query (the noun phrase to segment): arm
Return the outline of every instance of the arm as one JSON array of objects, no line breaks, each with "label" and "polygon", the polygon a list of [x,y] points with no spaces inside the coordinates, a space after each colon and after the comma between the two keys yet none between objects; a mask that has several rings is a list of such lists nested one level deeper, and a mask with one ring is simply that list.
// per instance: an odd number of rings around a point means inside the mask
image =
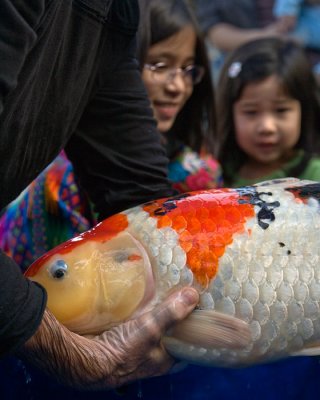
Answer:
[{"label": "arm", "polygon": [[276,0],[274,6],[274,14],[276,18],[277,16],[278,23],[284,33],[286,33],[294,29],[296,25],[297,19],[300,12],[301,5],[303,0]]},{"label": "arm", "polygon": [[[15,350],[32,336],[40,324],[46,303],[46,294],[44,289],[24,278],[16,263],[0,251],[0,356]],[[35,30],[44,12],[44,0],[32,0],[28,2],[22,2],[2,0],[0,10],[0,57],[1,61],[0,74],[0,114],[4,113],[3,109],[7,96],[16,88],[20,71],[29,52],[36,40]],[[3,199],[10,190],[3,182],[1,175],[0,180],[0,201],[1,207],[6,204]]]},{"label": "arm", "polygon": [[259,28],[256,13],[255,3],[251,1],[219,0],[214,1],[206,0],[199,0],[196,2],[197,14],[201,27],[214,47],[223,52],[228,52],[251,40],[275,35],[279,34],[277,23],[264,28]]},{"label": "arm", "polygon": [[20,357],[31,362],[42,370],[53,376],[62,383],[80,389],[92,390],[112,388],[126,384],[138,379],[163,374],[173,365],[174,361],[166,352],[161,342],[161,336],[175,323],[184,319],[193,309],[198,301],[198,295],[196,291],[190,288],[173,293],[159,306],[147,313],[110,330],[97,337],[90,339],[72,333],[59,323],[49,311],[45,312],[42,322],[38,330],[19,352]]},{"label": "arm", "polygon": [[39,326],[46,304],[46,294],[43,288],[23,277],[19,268],[13,260],[0,251],[0,322],[0,357],[5,354],[14,351],[31,337]]},{"label": "arm", "polygon": [[135,34],[125,34],[120,30],[112,27],[108,29],[106,46],[103,50],[95,90],[79,124],[76,132],[68,144],[66,149],[82,185],[87,191],[102,219],[119,211],[152,199],[173,195],[173,191],[167,178],[167,165],[168,161],[163,147],[160,142],[160,138],[143,83],[135,55]]},{"label": "arm", "polygon": [[274,6],[273,11],[276,17],[281,17],[285,15],[289,15],[296,16],[299,14],[300,10],[303,0],[276,0],[274,4]]},{"label": "arm", "polygon": [[34,0],[29,2],[28,6],[20,2],[16,4],[9,0],[1,0],[0,19],[0,52],[1,58],[0,81],[0,113],[2,113],[4,100],[10,91],[14,89],[17,84],[18,76],[28,52],[36,40],[36,35],[34,29],[38,23],[44,11],[44,0]]},{"label": "arm", "polygon": [[265,28],[261,29],[247,29],[239,28],[235,26],[229,24],[223,23],[219,23],[209,29],[208,33],[208,37],[212,44],[220,50],[224,52],[232,51],[239,46],[249,41],[256,39],[273,36],[277,36],[280,33],[278,24],[272,24]]}]

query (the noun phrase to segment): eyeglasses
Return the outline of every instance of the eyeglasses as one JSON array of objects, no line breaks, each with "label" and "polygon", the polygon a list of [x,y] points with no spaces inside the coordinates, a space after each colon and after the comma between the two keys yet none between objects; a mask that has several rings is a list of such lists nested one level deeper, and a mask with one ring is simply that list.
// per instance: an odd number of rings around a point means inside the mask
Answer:
[{"label": "eyeglasses", "polygon": [[202,79],[204,75],[205,70],[202,66],[192,65],[186,67],[178,68],[170,67],[164,63],[160,62],[155,64],[144,64],[144,68],[150,70],[152,79],[156,82],[163,84],[167,83],[171,81],[175,78],[177,74],[181,74],[181,75],[187,85],[195,85],[199,83]]}]

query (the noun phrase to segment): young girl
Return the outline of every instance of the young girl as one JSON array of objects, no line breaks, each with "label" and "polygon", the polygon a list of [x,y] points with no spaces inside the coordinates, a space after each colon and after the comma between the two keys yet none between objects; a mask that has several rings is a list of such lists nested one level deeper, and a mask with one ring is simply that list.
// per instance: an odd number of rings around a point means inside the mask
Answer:
[{"label": "young girl", "polygon": [[215,146],[215,135],[214,103],[212,85],[206,49],[194,16],[191,10],[183,0],[140,0],[141,20],[138,35],[138,54],[143,78],[160,132],[170,160],[169,169],[169,177],[179,191],[187,191],[221,186],[221,173],[218,163],[213,157]]},{"label": "young girl", "polygon": [[275,38],[257,40],[244,45],[232,53],[224,66],[217,90],[217,112],[219,116],[218,133],[220,144],[219,155],[224,173],[225,184],[229,186],[242,186],[265,180],[290,176],[314,180],[320,180],[319,134],[320,130],[320,115],[319,92],[311,67],[307,60],[303,50],[295,43]]}]

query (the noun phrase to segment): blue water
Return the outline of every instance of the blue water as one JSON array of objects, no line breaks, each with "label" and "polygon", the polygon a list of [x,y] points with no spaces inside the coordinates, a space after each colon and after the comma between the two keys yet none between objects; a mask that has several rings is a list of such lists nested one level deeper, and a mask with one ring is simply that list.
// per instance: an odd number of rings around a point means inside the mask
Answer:
[{"label": "blue water", "polygon": [[143,380],[133,383],[118,390],[93,392],[81,392],[59,385],[53,380],[48,378],[38,370],[12,357],[0,360],[0,400],[51,400],[55,399],[82,400],[86,399],[95,400],[132,400],[136,399],[149,400],[207,400],[211,399],[224,400],[314,400],[320,397],[320,357],[297,357],[274,363],[236,370],[193,366],[189,366],[182,371],[171,375]]}]

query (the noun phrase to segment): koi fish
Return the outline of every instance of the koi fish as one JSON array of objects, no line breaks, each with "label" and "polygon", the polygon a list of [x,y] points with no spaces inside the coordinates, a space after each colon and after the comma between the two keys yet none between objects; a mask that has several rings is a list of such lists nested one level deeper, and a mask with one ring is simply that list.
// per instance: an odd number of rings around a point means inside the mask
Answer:
[{"label": "koi fish", "polygon": [[160,302],[172,289],[188,285],[198,289],[201,300],[193,313],[169,332],[163,340],[168,351],[176,357],[193,363],[231,367],[248,365],[300,354],[319,354],[320,322],[320,183],[289,178],[281,180],[269,181],[246,187],[192,192],[143,204],[112,216],[85,233],[58,246],[34,262],[26,272],[26,276],[44,286],[48,293],[48,307],[62,324],[80,334],[97,334],[146,311]]}]

